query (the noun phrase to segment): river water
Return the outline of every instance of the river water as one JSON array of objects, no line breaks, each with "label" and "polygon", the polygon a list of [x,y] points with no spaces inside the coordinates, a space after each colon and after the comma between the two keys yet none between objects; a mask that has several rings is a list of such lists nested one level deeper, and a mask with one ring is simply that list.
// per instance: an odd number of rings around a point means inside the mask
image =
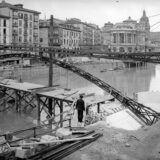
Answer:
[{"label": "river water", "polygon": [[[102,62],[90,63],[78,64],[77,67],[79,67],[101,79],[126,95],[132,98],[134,97],[135,93],[145,91],[160,91],[160,65],[148,64],[144,66],[131,68],[124,68],[120,70],[111,70],[115,67],[122,67],[124,66],[122,62],[116,61],[107,60]],[[60,68],[56,66],[53,66],[54,68],[53,84],[57,85],[57,84],[67,88],[73,88],[90,87],[95,88],[96,92],[99,93],[104,92],[93,84],[73,73],[64,69]],[[7,111],[9,112],[0,113],[0,133],[13,130],[25,128],[33,126],[33,120],[30,115],[20,114],[15,113],[11,111]],[[23,81],[39,84],[48,85],[48,66],[38,66],[30,68],[22,69],[18,69],[14,71],[15,76],[19,78],[21,77]]]}]

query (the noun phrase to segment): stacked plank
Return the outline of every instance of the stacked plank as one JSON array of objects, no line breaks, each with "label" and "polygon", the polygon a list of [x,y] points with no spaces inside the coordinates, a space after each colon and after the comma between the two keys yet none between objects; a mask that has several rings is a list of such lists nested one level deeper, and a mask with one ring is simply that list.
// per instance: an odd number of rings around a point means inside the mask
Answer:
[{"label": "stacked plank", "polygon": [[38,159],[47,160],[59,160],[70,154],[83,147],[94,141],[103,135],[99,133],[95,133],[94,131],[90,131],[86,133],[77,138],[68,140],[63,142],[63,143],[53,145],[42,150],[36,154],[28,158],[28,160],[40,160]]}]

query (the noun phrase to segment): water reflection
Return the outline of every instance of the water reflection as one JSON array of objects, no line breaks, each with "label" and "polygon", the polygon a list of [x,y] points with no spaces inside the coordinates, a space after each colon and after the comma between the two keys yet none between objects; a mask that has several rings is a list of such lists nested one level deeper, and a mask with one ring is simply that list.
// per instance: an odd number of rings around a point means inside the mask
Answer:
[{"label": "water reflection", "polygon": [[[148,65],[144,67],[132,68],[126,68],[122,70],[107,71],[102,73],[101,70],[106,69],[112,69],[115,64],[113,61],[105,61],[104,63],[100,64],[91,64],[87,65],[85,64],[79,65],[77,66],[89,72],[97,77],[101,79],[118,90],[119,90],[128,96],[133,97],[133,94],[139,92],[143,91],[158,90],[160,91],[160,65],[146,64]],[[62,86],[63,87],[72,88],[91,87],[93,91],[95,91],[100,94],[104,94],[104,92],[93,84],[81,77],[71,72],[61,68],[57,67],[54,71],[54,75],[53,80],[54,84],[58,84]],[[21,116],[15,113],[8,114],[6,113],[4,114],[0,113],[0,128],[11,129],[13,130],[19,128],[17,129],[24,128],[25,125],[25,128],[29,127],[31,121],[23,116]],[[44,67],[36,68],[25,69],[17,73],[22,75],[23,81],[31,82],[33,83],[47,85],[48,81],[48,69],[46,66],[42,66]],[[116,65],[123,65],[122,62],[117,63],[116,61]]]},{"label": "water reflection", "polygon": [[156,65],[155,68],[155,75],[151,77],[151,83],[150,81],[149,91],[160,91],[160,65]]}]

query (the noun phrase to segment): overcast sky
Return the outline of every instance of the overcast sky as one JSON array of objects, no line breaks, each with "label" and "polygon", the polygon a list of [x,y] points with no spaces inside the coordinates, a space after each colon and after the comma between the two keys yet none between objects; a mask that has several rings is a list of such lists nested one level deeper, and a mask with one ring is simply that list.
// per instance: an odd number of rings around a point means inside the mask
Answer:
[{"label": "overcast sky", "polygon": [[154,24],[159,21],[160,22],[160,16],[150,17],[151,16],[155,15],[160,14],[160,0],[6,0],[6,2],[13,4],[20,3],[24,4],[24,8],[26,8],[36,10],[41,12],[40,18],[45,18],[43,17],[49,18],[51,14],[53,14],[55,18],[63,19],[63,20],[67,18],[78,18],[85,22],[98,24],[101,28],[105,23],[109,21],[113,23],[120,22],[121,22],[131,16],[131,18],[139,21],[143,11],[145,8],[147,16],[149,16],[150,24],[151,26],[154,25],[150,30],[153,31],[160,31],[160,24],[159,22],[156,26]]}]

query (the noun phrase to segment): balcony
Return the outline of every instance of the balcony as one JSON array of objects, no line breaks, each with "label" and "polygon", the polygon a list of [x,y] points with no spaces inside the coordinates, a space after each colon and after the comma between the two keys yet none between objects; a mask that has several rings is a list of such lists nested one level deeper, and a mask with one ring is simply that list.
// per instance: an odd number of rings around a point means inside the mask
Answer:
[{"label": "balcony", "polygon": [[18,15],[13,15],[13,19],[18,19]]},{"label": "balcony", "polygon": [[28,35],[27,31],[24,31],[24,35]]},{"label": "balcony", "polygon": [[13,36],[17,36],[18,34],[18,32],[17,31],[13,31],[12,34]]},{"label": "balcony", "polygon": [[38,36],[38,33],[36,32],[35,31],[33,35],[36,37]]},{"label": "balcony", "polygon": [[38,17],[34,17],[34,22],[38,22],[39,20],[39,18]]},{"label": "balcony", "polygon": [[34,25],[34,29],[38,29],[39,27],[40,26]]},{"label": "balcony", "polygon": [[26,14],[24,14],[24,20],[28,20],[28,15]]},{"label": "balcony", "polygon": [[18,27],[18,23],[13,23],[13,25],[12,23],[13,27]]}]

